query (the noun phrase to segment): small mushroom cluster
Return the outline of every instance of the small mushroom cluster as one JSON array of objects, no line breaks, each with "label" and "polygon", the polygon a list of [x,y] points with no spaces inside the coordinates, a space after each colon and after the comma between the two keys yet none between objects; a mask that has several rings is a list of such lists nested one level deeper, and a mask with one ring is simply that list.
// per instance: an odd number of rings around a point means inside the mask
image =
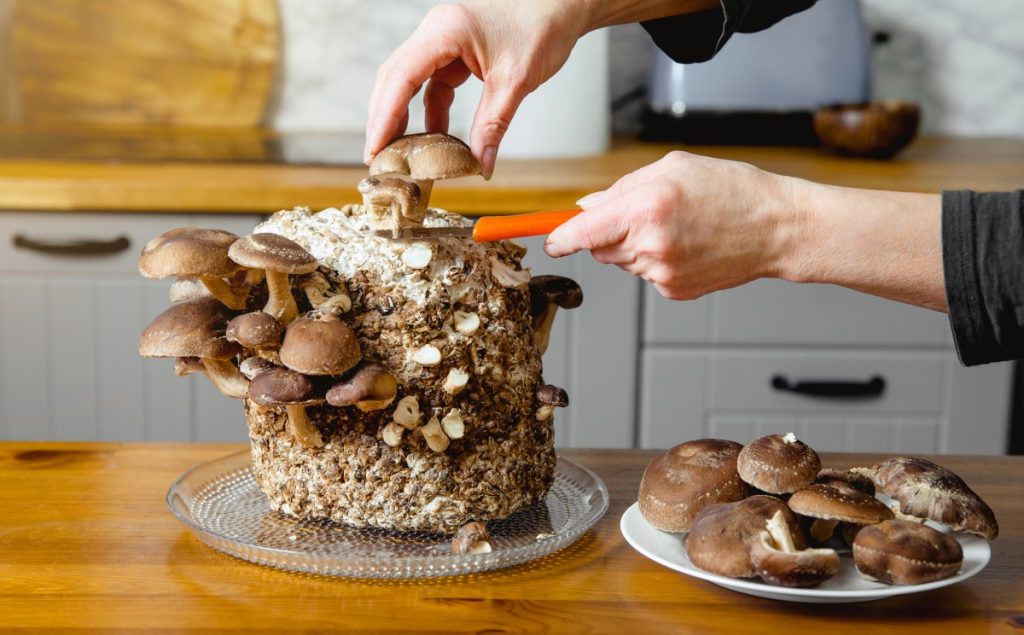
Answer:
[{"label": "small mushroom cluster", "polygon": [[[182,376],[197,372],[205,374],[221,393],[230,398],[249,399],[260,407],[284,408],[293,440],[303,447],[322,447],[324,439],[306,414],[306,407],[328,403],[337,407],[353,406],[364,411],[386,408],[397,395],[397,380],[374,362],[363,360],[356,334],[339,316],[351,308],[351,301],[345,293],[326,294],[330,285],[319,271],[316,259],[294,241],[273,233],[258,233],[243,237],[219,230],[178,227],[149,242],[140,256],[139,269],[144,276],[154,278],[178,277],[171,289],[172,306],[149,323],[140,338],[140,354],[145,357],[175,357],[175,373]],[[311,311],[300,317],[293,287],[303,294]]]},{"label": "small mushroom cluster", "polygon": [[[829,545],[851,546],[854,565],[863,577],[888,584],[918,584],[953,576],[959,569],[964,555],[956,538],[923,523],[927,520],[992,540],[999,534],[993,511],[959,477],[947,469],[923,459],[897,457],[871,467],[846,470],[823,468],[816,452],[791,434],[764,436],[744,446],[728,440],[702,439],[681,443],[654,459],[643,473],[638,498],[640,512],[653,527],[666,532],[687,532],[685,547],[688,558],[696,567],[727,577],[760,578],[768,584],[793,587],[817,586],[839,572],[840,554]],[[876,490],[894,499],[893,509],[875,497]]]}]

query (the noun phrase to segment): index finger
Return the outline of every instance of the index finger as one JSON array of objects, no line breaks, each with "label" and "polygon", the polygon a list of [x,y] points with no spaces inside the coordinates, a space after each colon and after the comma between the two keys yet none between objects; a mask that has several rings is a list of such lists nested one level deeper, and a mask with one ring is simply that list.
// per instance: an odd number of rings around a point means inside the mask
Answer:
[{"label": "index finger", "polygon": [[407,116],[409,103],[422,86],[435,72],[460,58],[459,52],[448,44],[444,38],[435,36],[426,37],[418,30],[401,45],[379,68],[371,96],[368,115],[368,127],[364,159],[366,163],[393,138],[404,132],[403,119]]}]

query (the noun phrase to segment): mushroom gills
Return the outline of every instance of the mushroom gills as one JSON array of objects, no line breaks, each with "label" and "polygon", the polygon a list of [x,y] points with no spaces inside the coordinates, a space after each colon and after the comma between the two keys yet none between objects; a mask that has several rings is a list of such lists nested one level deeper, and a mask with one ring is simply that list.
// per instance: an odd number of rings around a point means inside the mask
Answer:
[{"label": "mushroom gills", "polygon": [[812,549],[796,550],[792,536],[781,512],[777,512],[766,524],[765,530],[759,533],[751,547],[751,560],[759,576],[767,583],[778,586],[802,588],[816,586],[837,574],[839,566],[838,553],[831,549]]}]

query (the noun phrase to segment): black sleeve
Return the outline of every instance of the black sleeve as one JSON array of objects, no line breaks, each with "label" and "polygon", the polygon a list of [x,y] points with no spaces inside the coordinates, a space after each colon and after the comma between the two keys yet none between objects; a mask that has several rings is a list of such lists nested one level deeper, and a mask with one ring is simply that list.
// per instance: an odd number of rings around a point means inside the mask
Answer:
[{"label": "black sleeve", "polygon": [[962,363],[967,366],[1013,359],[1024,359],[1024,189],[1006,193],[978,193],[970,191],[949,191],[942,194],[942,234],[943,264],[950,323],[957,351]]},{"label": "black sleeve", "polygon": [[816,0],[721,0],[721,9],[667,17],[642,23],[658,47],[677,62],[688,63],[707,61],[715,55],[735,32],[756,32],[767,28],[786,17],[806,9],[813,5]]}]

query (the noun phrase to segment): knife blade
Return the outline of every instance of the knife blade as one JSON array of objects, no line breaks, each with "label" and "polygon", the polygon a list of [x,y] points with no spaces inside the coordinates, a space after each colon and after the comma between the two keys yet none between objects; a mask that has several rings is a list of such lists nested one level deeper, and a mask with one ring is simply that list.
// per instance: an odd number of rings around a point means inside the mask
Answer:
[{"label": "knife blade", "polygon": [[547,234],[582,211],[578,209],[571,209],[502,216],[487,216],[479,218],[474,225],[467,227],[441,227],[435,228],[413,227],[400,228],[397,233],[387,229],[373,231],[373,235],[394,240],[438,240],[448,238],[472,239],[477,242],[487,242],[538,235]]}]

